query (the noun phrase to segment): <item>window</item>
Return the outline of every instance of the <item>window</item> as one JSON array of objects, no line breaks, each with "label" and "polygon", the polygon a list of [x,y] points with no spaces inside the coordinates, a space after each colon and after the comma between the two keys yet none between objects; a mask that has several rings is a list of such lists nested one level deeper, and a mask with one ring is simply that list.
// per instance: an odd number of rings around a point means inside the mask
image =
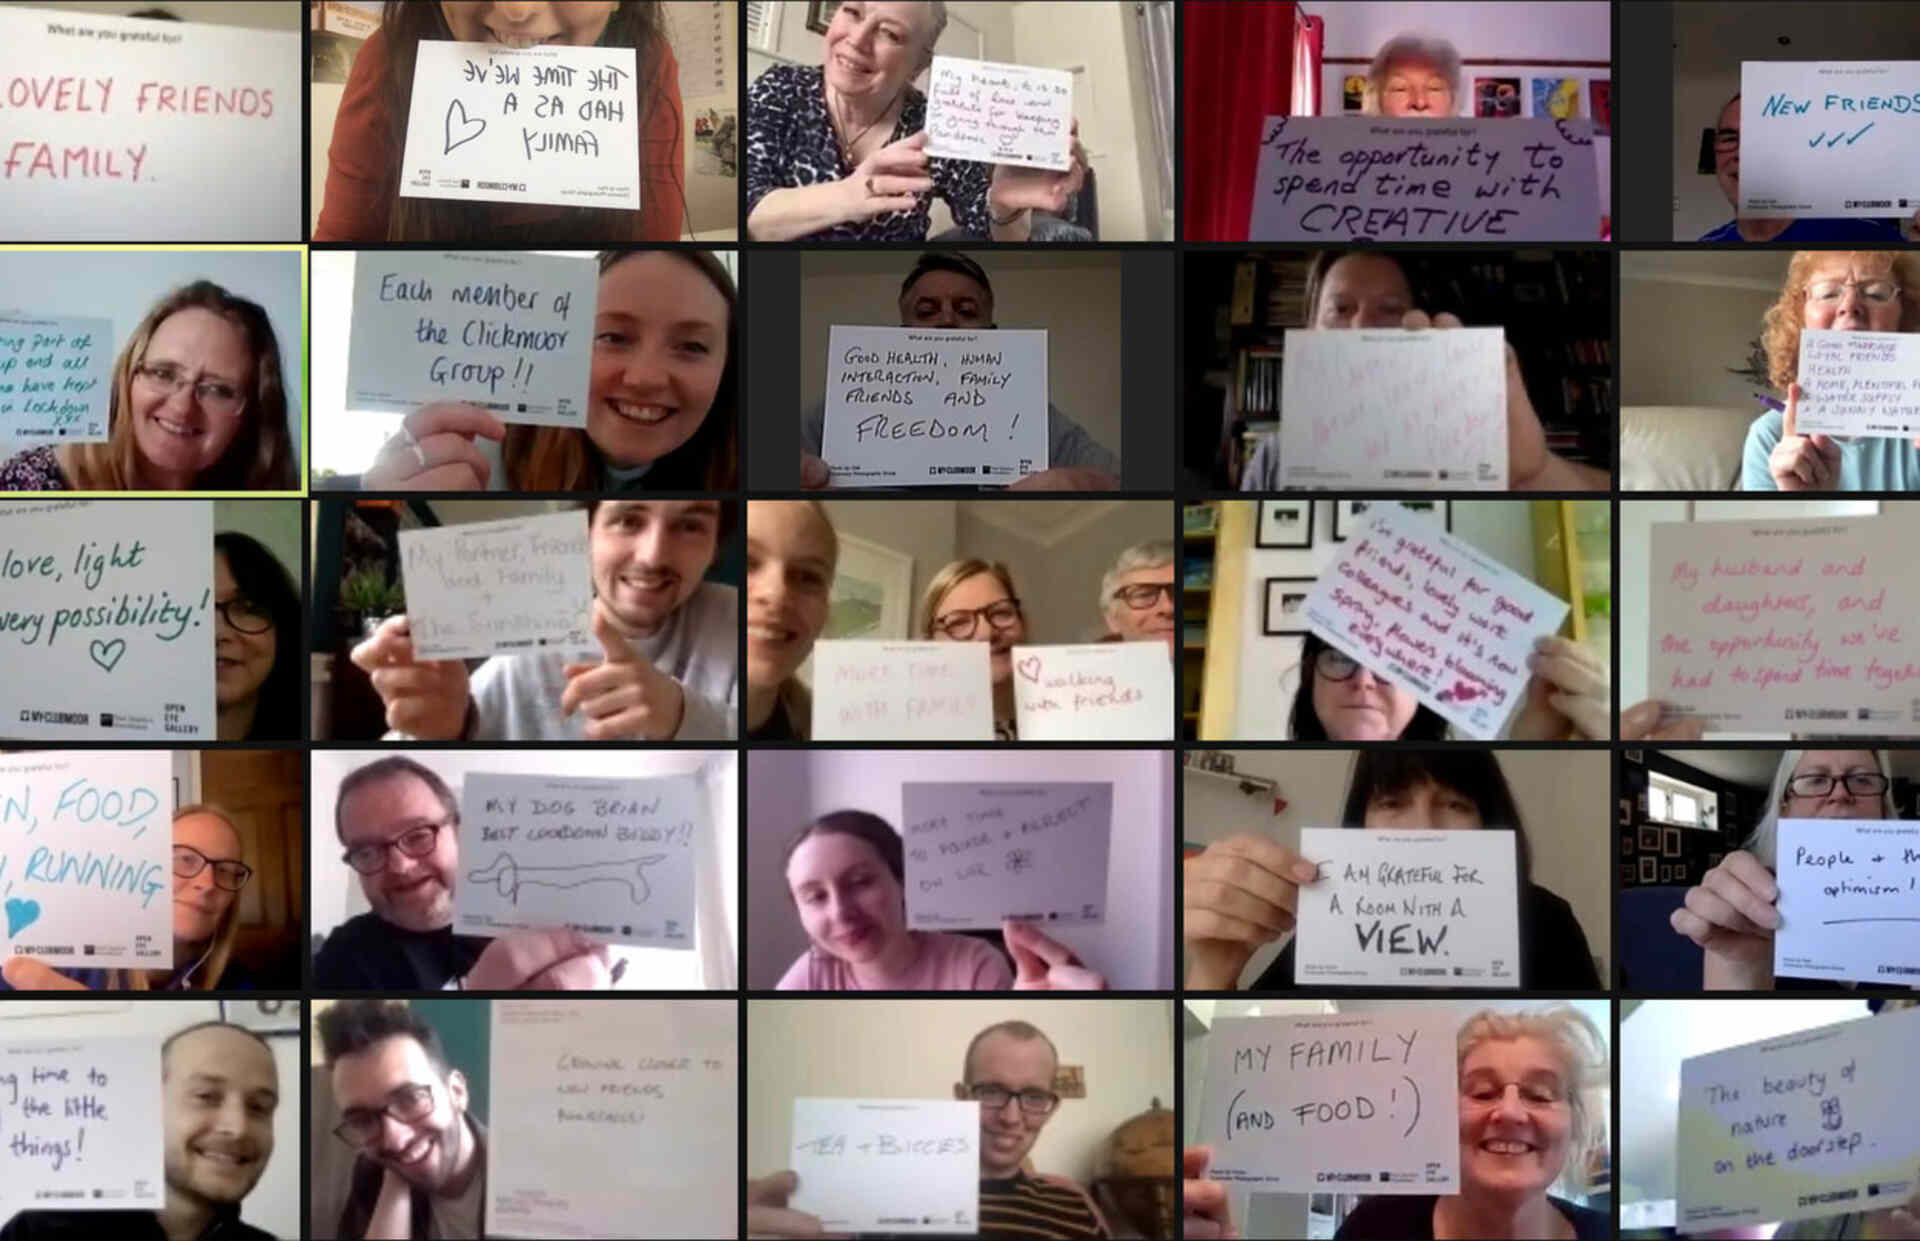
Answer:
[{"label": "window", "polygon": [[1711,791],[1656,772],[1649,772],[1648,819],[1653,822],[1701,830],[1718,831],[1718,795]]}]

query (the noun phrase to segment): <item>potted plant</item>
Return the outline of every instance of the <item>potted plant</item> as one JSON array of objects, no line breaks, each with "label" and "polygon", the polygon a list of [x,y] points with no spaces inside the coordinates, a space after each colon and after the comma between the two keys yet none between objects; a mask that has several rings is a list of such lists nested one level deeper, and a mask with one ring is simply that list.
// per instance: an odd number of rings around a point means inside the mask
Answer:
[{"label": "potted plant", "polygon": [[385,564],[373,563],[353,567],[341,580],[338,598],[338,608],[352,619],[347,628],[363,637],[369,636],[382,620],[405,610],[404,587],[399,581],[387,582]]}]

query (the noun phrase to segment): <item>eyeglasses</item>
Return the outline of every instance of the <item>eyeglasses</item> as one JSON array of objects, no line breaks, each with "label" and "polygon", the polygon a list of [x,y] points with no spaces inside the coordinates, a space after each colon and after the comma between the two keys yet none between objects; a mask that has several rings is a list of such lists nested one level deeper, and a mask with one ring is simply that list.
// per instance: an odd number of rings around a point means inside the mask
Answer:
[{"label": "eyeglasses", "polygon": [[[193,384],[194,395],[199,404],[211,414],[229,415],[237,411],[244,402],[244,393],[232,384],[217,380],[203,380]],[[135,376],[145,381],[152,387],[163,390],[165,396],[169,398],[192,382],[182,369],[170,363],[143,364],[135,368]]]},{"label": "eyeglasses", "polygon": [[398,849],[404,856],[415,858],[426,856],[436,848],[438,833],[453,824],[454,820],[448,819],[411,828],[384,842],[369,842],[350,847],[342,854],[342,859],[355,870],[364,875],[377,874],[387,867],[389,849]]},{"label": "eyeglasses", "polygon": [[[1328,681],[1340,682],[1352,679],[1363,666],[1341,652],[1331,649],[1327,649],[1319,652],[1314,658],[1314,667],[1317,674]],[[1375,672],[1374,679],[1384,684],[1389,683],[1388,679]]]},{"label": "eyeglasses", "polygon": [[936,617],[933,626],[950,638],[960,640],[971,638],[975,634],[979,621],[984,618],[993,629],[1005,629],[1014,625],[1020,618],[1020,601],[1016,599],[1004,599],[981,608],[955,610]]},{"label": "eyeglasses", "polygon": [[173,873],[179,878],[194,878],[209,866],[213,867],[214,883],[222,889],[235,893],[244,887],[253,872],[251,867],[239,861],[213,859],[191,846],[175,845],[173,849]]},{"label": "eyeglasses", "polygon": [[967,1087],[970,1096],[988,1110],[997,1111],[1005,1107],[1009,1100],[1018,1099],[1021,1112],[1031,1115],[1047,1115],[1054,1109],[1060,1100],[1059,1096],[1049,1091],[1031,1088],[1016,1091],[995,1083],[975,1083]]},{"label": "eyeglasses", "polygon": [[415,1123],[429,1117],[434,1109],[434,1091],[430,1084],[408,1083],[389,1092],[384,1105],[378,1109],[359,1108],[347,1109],[332,1131],[340,1140],[355,1148],[363,1148],[377,1141],[382,1131],[385,1117],[390,1116],[405,1123]]},{"label": "eyeglasses", "polygon": [[1888,279],[1860,282],[1830,280],[1811,283],[1807,289],[1807,300],[1824,303],[1842,301],[1848,288],[1857,289],[1862,299],[1873,304],[1884,304],[1895,300],[1902,292],[1898,285]]},{"label": "eyeglasses", "polygon": [[1889,778],[1877,772],[1849,772],[1841,776],[1819,773],[1793,777],[1788,786],[1793,795],[1804,797],[1827,797],[1838,783],[1842,783],[1849,794],[1856,796],[1876,796],[1885,792],[1889,785]]},{"label": "eyeglasses", "polygon": [[1175,601],[1175,586],[1171,583],[1143,583],[1119,587],[1113,596],[1135,611],[1146,610],[1154,606],[1163,594],[1170,604]]},{"label": "eyeglasses", "polygon": [[214,604],[217,615],[238,632],[252,634],[263,633],[275,627],[271,612],[244,596]]}]

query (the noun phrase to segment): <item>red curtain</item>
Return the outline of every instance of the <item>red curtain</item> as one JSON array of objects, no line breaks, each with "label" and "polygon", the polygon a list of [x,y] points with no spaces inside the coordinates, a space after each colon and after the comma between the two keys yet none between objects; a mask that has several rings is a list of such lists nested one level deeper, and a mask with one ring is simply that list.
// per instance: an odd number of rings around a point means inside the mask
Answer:
[{"label": "red curtain", "polygon": [[1185,238],[1198,241],[1245,241],[1263,118],[1294,113],[1297,5],[1289,0],[1191,0],[1181,6],[1184,29],[1182,214]]}]

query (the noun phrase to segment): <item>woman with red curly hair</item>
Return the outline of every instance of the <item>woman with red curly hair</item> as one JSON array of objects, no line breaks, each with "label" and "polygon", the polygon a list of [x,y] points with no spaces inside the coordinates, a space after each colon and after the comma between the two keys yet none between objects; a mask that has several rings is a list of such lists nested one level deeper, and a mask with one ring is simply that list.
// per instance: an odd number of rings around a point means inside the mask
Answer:
[{"label": "woman with red curly hair", "polygon": [[1860,437],[1848,441],[1825,435],[1797,433],[1797,368],[1802,330],[1913,332],[1920,329],[1920,255],[1896,251],[1800,251],[1792,255],[1780,297],[1764,316],[1763,340],[1772,385],[1785,396],[1786,408],[1761,415],[1749,429],[1743,454],[1742,489],[1751,490],[1810,491],[1920,491],[1920,437],[1909,442],[1887,437]]}]

